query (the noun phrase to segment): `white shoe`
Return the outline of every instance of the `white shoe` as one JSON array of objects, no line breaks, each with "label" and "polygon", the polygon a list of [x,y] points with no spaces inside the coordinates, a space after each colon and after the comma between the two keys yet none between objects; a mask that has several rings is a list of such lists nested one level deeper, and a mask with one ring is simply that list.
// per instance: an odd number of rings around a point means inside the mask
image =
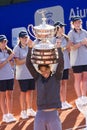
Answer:
[{"label": "white shoe", "polygon": [[23,119],[27,119],[28,117],[26,110],[22,111],[21,112],[20,118],[21,117]]},{"label": "white shoe", "polygon": [[36,116],[36,112],[31,108],[29,109],[27,109],[27,115],[30,116]]},{"label": "white shoe", "polygon": [[[77,107],[79,111],[83,113],[86,118],[87,116],[87,98],[85,97],[80,97],[76,99],[75,102]],[[83,101],[84,99],[85,101],[86,102]]]},{"label": "white shoe", "polygon": [[83,104],[87,105],[87,96],[82,96],[82,98]]},{"label": "white shoe", "polygon": [[79,106],[87,105],[87,97],[86,96],[82,96],[82,97],[77,98],[75,102],[77,102],[75,103],[81,105]]},{"label": "white shoe", "polygon": [[66,101],[65,102],[69,108],[73,108],[71,107],[73,106]]},{"label": "white shoe", "polygon": [[10,122],[13,122],[17,120],[13,115],[14,114],[9,113],[8,116]]},{"label": "white shoe", "polygon": [[4,114],[3,117],[2,121],[8,123],[10,122],[8,115],[9,114]]},{"label": "white shoe", "polygon": [[67,101],[63,102],[62,103],[62,109],[61,107],[62,110],[67,109],[73,108],[72,107],[71,103],[70,105]]}]

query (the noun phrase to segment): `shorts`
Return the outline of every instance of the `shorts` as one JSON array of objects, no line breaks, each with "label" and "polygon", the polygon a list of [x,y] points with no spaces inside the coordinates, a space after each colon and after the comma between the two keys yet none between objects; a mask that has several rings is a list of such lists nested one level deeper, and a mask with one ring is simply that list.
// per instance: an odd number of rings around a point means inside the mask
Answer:
[{"label": "shorts", "polygon": [[87,70],[87,65],[81,65],[79,66],[74,66],[72,67],[73,71],[73,73],[79,73],[86,72]]},{"label": "shorts", "polygon": [[18,80],[20,87],[21,91],[25,92],[29,90],[35,90],[35,80],[33,79],[25,79],[23,80]]},{"label": "shorts", "polygon": [[63,72],[63,75],[62,80],[68,80],[69,76],[69,69],[65,69]]},{"label": "shorts", "polygon": [[7,80],[0,80],[0,91],[4,91],[13,90],[14,80],[15,79],[9,79]]}]

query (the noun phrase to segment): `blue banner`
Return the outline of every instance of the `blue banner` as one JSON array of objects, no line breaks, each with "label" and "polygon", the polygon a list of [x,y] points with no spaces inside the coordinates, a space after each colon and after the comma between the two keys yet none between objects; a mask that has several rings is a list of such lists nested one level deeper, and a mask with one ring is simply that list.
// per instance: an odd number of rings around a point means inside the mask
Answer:
[{"label": "blue banner", "polygon": [[[65,29],[66,35],[70,29],[70,25],[71,17],[75,15],[77,15],[81,16],[83,23],[83,28],[86,29],[87,29],[87,3],[86,1],[78,0],[67,1],[63,0],[31,0],[32,1],[22,3],[14,4],[5,6],[1,6],[0,9],[0,34],[5,34],[7,36],[9,43],[8,43],[9,45],[7,46],[12,47],[13,43],[12,38],[12,29],[23,28],[27,28],[29,24],[38,25],[41,18],[42,17],[37,14],[38,9],[39,10],[46,9],[47,11],[45,15],[48,20],[47,19],[48,24],[52,24],[56,21],[62,21],[67,24],[66,28]],[[14,37],[15,41],[16,40],[15,37]]]}]

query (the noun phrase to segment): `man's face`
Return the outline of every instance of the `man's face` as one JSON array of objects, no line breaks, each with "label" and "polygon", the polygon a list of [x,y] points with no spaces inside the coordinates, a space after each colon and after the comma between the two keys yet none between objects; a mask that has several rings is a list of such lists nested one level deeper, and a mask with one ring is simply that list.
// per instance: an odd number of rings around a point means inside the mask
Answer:
[{"label": "man's face", "polygon": [[43,77],[48,78],[50,74],[50,68],[47,68],[43,66],[44,67],[40,67],[40,72]]}]

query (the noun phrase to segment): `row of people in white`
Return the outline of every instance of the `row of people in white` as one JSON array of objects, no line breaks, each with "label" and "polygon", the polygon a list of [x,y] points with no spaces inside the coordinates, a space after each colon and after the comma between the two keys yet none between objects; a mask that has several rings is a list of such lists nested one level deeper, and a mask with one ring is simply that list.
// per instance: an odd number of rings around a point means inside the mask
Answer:
[{"label": "row of people in white", "polygon": [[[18,80],[20,88],[20,102],[21,110],[20,117],[23,119],[25,119],[29,117],[30,116],[35,116],[36,114],[36,113],[32,108],[32,95],[33,91],[35,88],[35,83],[33,78],[27,69],[26,64],[25,66],[27,53],[28,51],[28,47],[26,45],[26,40],[28,39],[28,35],[26,34],[20,34],[19,38],[20,40],[20,44],[17,44],[13,51],[7,46],[7,39],[5,35],[0,35],[0,104],[3,115],[3,117],[2,121],[6,122],[6,123],[14,121],[16,121],[16,119],[13,115],[12,112],[12,108],[13,98],[12,100],[14,81],[14,76],[15,78],[14,71],[12,65],[14,66],[14,60],[15,58],[16,72],[16,79]],[[26,38],[21,38],[22,36],[22,35]],[[24,45],[26,46],[23,46]]]},{"label": "row of people in white", "polygon": [[56,28],[56,34],[54,39],[53,37],[53,42],[54,44],[56,40],[56,43],[60,44],[61,41],[61,46],[63,51],[64,57],[64,68],[63,77],[61,83],[61,88],[60,93],[62,104],[62,109],[72,108],[71,107],[73,106],[66,101],[67,91],[67,83],[69,76],[68,70],[71,68],[72,68],[74,76],[74,85],[76,94],[79,102],[82,101],[85,103],[87,100],[85,101],[87,93],[87,31],[82,28],[82,20],[80,16],[74,16],[71,20],[71,29],[68,34],[68,36],[67,37],[64,33],[64,28],[65,24],[62,24],[64,23],[57,21],[54,25]]}]

